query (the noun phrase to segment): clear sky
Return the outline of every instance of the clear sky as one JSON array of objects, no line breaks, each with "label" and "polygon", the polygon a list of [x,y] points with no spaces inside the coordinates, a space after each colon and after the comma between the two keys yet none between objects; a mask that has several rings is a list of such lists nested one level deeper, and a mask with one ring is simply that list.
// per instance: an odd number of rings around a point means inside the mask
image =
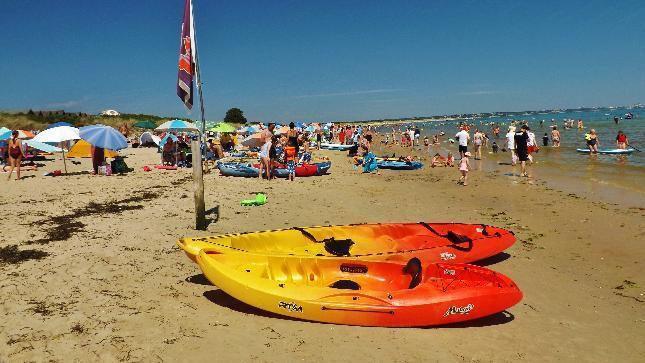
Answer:
[{"label": "clear sky", "polygon": [[[291,0],[226,1],[194,0],[196,23],[207,119],[221,119],[229,107],[240,107],[250,120],[347,120],[418,116],[438,114],[626,104],[645,101],[645,0],[624,1],[495,1],[329,0],[323,1]],[[178,49],[183,0],[2,0],[0,23],[4,31],[0,41],[3,56],[0,65],[0,109],[61,109],[94,113],[109,107],[124,112],[177,116],[188,116],[176,93]]]}]

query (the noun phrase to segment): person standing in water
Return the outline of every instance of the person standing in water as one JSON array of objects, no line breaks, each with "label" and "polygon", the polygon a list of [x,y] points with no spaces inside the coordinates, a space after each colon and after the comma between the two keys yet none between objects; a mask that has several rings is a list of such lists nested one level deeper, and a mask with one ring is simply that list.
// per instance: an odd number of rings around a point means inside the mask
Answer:
[{"label": "person standing in water", "polygon": [[10,171],[7,180],[10,180],[13,172],[14,168],[16,168],[16,180],[20,180],[21,169],[20,168],[22,159],[24,156],[22,148],[22,144],[20,138],[18,140],[19,132],[14,130],[12,133],[12,137],[8,143],[8,151]]},{"label": "person standing in water", "polygon": [[482,150],[481,152],[483,141],[484,135],[477,129],[476,128],[473,138],[473,142],[475,146],[475,160],[481,160],[482,156]]},{"label": "person standing in water", "polygon": [[465,126],[462,126],[460,131],[455,135],[455,137],[458,141],[459,147],[458,145],[459,154],[460,152],[460,157],[463,158],[465,153],[467,152],[467,147],[470,136],[468,132],[466,130]]},{"label": "person standing in water", "polygon": [[619,133],[618,134],[616,138],[616,144],[618,149],[626,149],[629,142],[626,134],[624,134],[622,130],[617,132]]},{"label": "person standing in water", "polygon": [[510,153],[511,153],[512,163],[513,166],[516,165],[517,157],[515,151],[516,146],[515,145],[515,141],[514,137],[516,128],[513,126],[509,126],[508,131],[506,135],[506,146]]},{"label": "person standing in water", "polygon": [[596,133],[595,129],[591,129],[589,133],[585,135],[586,144],[589,149],[591,153],[598,153],[599,141],[598,137]]},{"label": "person standing in water", "polygon": [[551,137],[553,145],[553,147],[560,147],[560,133],[558,129],[557,130],[557,126],[553,125],[553,128],[551,132]]},{"label": "person standing in water", "polygon": [[514,138],[515,146],[517,157],[520,163],[521,168],[521,172],[520,176],[525,177],[529,177],[526,169],[526,163],[529,159],[528,149],[528,145],[529,137],[527,132],[529,128],[524,124],[519,131],[515,133]]}]

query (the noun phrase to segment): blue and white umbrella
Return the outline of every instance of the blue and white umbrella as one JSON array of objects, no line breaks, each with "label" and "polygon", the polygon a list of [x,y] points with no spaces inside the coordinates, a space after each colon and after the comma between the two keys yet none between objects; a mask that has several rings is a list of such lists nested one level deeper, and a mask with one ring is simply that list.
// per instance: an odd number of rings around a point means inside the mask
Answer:
[{"label": "blue and white umbrella", "polygon": [[11,137],[12,130],[9,129],[5,127],[1,127],[3,128],[0,128],[0,140],[10,139],[9,138]]},{"label": "blue and white umbrella", "polygon": [[67,122],[58,122],[50,124],[45,128],[48,129],[63,126],[74,127],[73,125]]},{"label": "blue and white umbrella", "polygon": [[175,135],[169,133],[162,139],[161,140],[158,145],[161,148],[163,148],[168,139],[172,139],[175,143],[176,141],[177,143],[178,139]]},{"label": "blue and white umbrella", "polygon": [[176,130],[195,131],[199,131],[199,128],[194,124],[186,121],[178,120],[172,120],[164,123],[154,130],[161,131]]},{"label": "blue and white umbrella", "polygon": [[23,142],[28,146],[41,151],[53,153],[54,152],[63,152],[62,148],[61,148],[44,143],[43,142],[35,141],[32,138],[31,140],[27,140]]},{"label": "blue and white umbrella", "polygon": [[113,150],[119,150],[127,148],[128,144],[126,138],[118,131],[110,126],[100,125],[93,125],[80,128],[79,130],[80,138],[92,145],[96,147]]}]

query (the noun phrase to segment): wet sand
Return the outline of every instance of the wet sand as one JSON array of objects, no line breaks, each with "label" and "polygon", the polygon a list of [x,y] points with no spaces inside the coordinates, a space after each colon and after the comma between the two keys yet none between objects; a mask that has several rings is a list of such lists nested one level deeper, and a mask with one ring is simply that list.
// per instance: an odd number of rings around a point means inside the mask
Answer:
[{"label": "wet sand", "polygon": [[[79,173],[90,168],[89,160],[68,166],[72,175],[54,178],[41,176],[52,165],[24,175],[37,175],[19,182],[0,180],[4,231],[0,240],[0,295],[4,298],[0,312],[0,361],[204,361],[422,361],[644,361],[643,331],[645,324],[645,282],[642,271],[644,258],[645,206],[622,206],[568,191],[560,191],[541,178],[518,178],[509,166],[472,172],[468,188],[455,185],[458,175],[456,168],[428,168],[406,172],[382,171],[380,175],[362,175],[352,169],[349,159],[339,152],[318,152],[333,159],[330,176],[272,181],[221,177],[215,173],[205,175],[207,209],[215,210],[208,231],[194,231],[191,170],[142,172],[142,168],[159,160],[152,149],[129,150],[128,164],[136,170],[125,176],[95,177]],[[493,224],[514,230],[519,241],[505,253],[482,263],[513,278],[524,292],[524,300],[505,313],[462,325],[422,329],[394,329],[353,327],[289,320],[262,312],[238,302],[208,283],[174,243],[180,237],[309,225],[398,221],[452,221]],[[241,207],[238,202],[256,192],[266,192],[269,202],[263,207]]]}]

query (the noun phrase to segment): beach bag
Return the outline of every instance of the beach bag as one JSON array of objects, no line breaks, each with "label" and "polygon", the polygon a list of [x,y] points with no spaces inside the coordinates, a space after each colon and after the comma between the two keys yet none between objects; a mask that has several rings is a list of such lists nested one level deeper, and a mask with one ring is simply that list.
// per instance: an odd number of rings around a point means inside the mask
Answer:
[{"label": "beach bag", "polygon": [[122,157],[116,157],[111,163],[111,172],[114,173],[120,174],[125,173],[131,171],[125,162]]}]

